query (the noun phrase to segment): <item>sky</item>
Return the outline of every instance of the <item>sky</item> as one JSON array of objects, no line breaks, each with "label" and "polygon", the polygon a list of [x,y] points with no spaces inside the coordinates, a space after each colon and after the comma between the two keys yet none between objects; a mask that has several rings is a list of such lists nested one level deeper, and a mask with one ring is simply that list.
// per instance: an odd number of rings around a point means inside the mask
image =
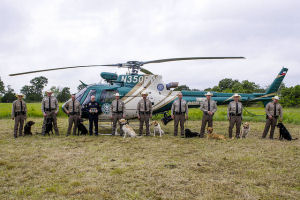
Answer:
[{"label": "sky", "polygon": [[253,81],[266,88],[273,80],[284,65],[289,70],[284,81],[287,86],[293,86],[300,83],[300,1],[293,0],[163,0],[45,0],[0,0],[0,76],[6,85],[10,85],[17,92],[33,78],[39,76],[44,76],[48,78],[49,82],[45,89],[49,89],[51,86],[70,87],[72,92],[76,92],[81,80],[88,84],[100,82],[100,72],[116,72],[123,75],[127,70],[114,68],[100,67],[54,71],[13,77],[7,76],[13,73],[50,68],[79,65],[122,63],[131,60],[144,61],[165,58],[203,56],[245,56],[243,60],[205,60],[175,62],[145,65],[144,67],[156,74],[162,75],[165,83],[177,81],[182,85],[187,85],[191,88],[204,89],[218,84],[219,80],[227,78]]}]

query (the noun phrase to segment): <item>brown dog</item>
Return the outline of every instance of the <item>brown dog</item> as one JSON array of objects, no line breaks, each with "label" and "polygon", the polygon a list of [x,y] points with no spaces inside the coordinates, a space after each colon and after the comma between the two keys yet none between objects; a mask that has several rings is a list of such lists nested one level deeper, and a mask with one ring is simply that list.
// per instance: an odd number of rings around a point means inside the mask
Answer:
[{"label": "brown dog", "polygon": [[207,130],[208,134],[207,135],[207,139],[213,139],[222,140],[226,140],[224,135],[220,135],[215,133],[213,133],[213,128],[212,127],[208,127]]}]

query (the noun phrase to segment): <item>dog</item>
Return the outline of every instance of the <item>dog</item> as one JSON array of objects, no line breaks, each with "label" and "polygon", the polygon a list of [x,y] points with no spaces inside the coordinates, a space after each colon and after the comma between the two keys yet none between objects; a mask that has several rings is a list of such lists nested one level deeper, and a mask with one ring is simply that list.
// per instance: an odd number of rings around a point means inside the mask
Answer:
[{"label": "dog", "polygon": [[199,133],[195,132],[193,132],[189,129],[185,129],[185,137],[188,138],[196,137],[200,134]]},{"label": "dog", "polygon": [[85,135],[89,132],[88,131],[84,124],[83,125],[83,120],[82,119],[78,119],[77,124],[78,122],[77,126],[78,130],[78,135]]},{"label": "dog", "polygon": [[293,140],[297,140],[298,138],[293,139],[291,135],[284,125],[284,124],[280,122],[280,123],[277,124],[277,126],[279,129],[280,136],[279,137],[280,140],[285,139],[289,141]]},{"label": "dog", "polygon": [[248,134],[250,130],[250,126],[248,122],[245,122],[242,127],[241,137],[243,138],[247,138],[246,137]]},{"label": "dog", "polygon": [[207,138],[208,139],[215,139],[222,140],[226,140],[224,135],[217,134],[213,133],[213,128],[211,127],[207,127],[207,133],[208,131]]},{"label": "dog", "polygon": [[159,125],[158,121],[154,120],[156,121],[152,121],[152,122],[153,123],[149,124],[154,126],[154,129],[153,136],[157,135],[156,134],[156,130],[160,135],[161,138],[162,134],[164,134],[164,132],[161,128],[160,123]]},{"label": "dog", "polygon": [[47,134],[50,135],[50,131],[53,135],[53,118],[52,117],[48,117],[46,120],[45,135]]},{"label": "dog", "polygon": [[31,127],[36,123],[32,121],[28,121],[25,126],[24,129],[24,135],[32,135],[31,128]]},{"label": "dog", "polygon": [[123,132],[124,136],[122,137],[126,138],[127,134],[129,137],[137,137],[137,135],[133,129],[133,128],[129,126],[128,121],[125,119],[120,119],[119,121],[122,127]]}]

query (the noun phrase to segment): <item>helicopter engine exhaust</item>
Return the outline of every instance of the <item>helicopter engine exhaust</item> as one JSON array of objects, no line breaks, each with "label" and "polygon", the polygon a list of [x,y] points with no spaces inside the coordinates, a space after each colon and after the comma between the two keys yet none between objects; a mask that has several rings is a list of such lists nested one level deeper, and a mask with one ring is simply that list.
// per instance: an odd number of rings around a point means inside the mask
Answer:
[{"label": "helicopter engine exhaust", "polygon": [[180,82],[171,82],[167,84],[166,85],[167,90],[171,89],[169,88],[174,88],[178,87],[179,83]]}]

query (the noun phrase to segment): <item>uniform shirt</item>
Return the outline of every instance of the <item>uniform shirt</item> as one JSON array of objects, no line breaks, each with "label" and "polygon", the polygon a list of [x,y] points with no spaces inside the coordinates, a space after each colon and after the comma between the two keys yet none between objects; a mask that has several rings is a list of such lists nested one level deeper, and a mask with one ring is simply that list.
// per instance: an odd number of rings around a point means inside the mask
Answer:
[{"label": "uniform shirt", "polygon": [[81,115],[81,105],[79,101],[75,99],[74,104],[74,110],[73,107],[73,100],[71,99],[67,101],[64,107],[64,109],[67,113],[68,110],[70,113],[75,112]]},{"label": "uniform shirt", "polygon": [[[87,109],[88,109],[90,115],[98,115],[100,112],[100,107],[98,102],[94,101],[95,102],[90,101],[87,105]],[[98,112],[96,113],[95,111],[97,110]]]},{"label": "uniform shirt", "polygon": [[[171,112],[174,116],[175,112],[180,112],[180,100],[178,99],[174,101],[171,108]],[[187,116],[188,114],[188,106],[186,101],[182,99],[181,100],[181,112],[186,114]]]},{"label": "uniform shirt", "polygon": [[[152,114],[152,103],[149,99],[143,100],[145,99],[142,99],[138,102],[137,107],[138,115],[139,117],[139,112],[150,112],[148,113]],[[146,102],[146,111],[145,108],[145,100]]]},{"label": "uniform shirt", "polygon": [[280,119],[282,119],[283,114],[282,110],[282,106],[278,103],[276,103],[276,114],[274,115],[274,111],[275,105],[274,107],[274,102],[269,102],[266,106],[265,110],[267,115],[269,116],[280,116]]},{"label": "uniform shirt", "polygon": [[[235,116],[236,114],[236,103],[235,101],[231,101],[228,106],[227,115],[228,119],[230,117],[230,113],[234,114]],[[238,112],[237,114],[242,116],[242,111],[243,107],[241,102],[237,102],[238,104]]]},{"label": "uniform shirt", "polygon": [[[51,110],[55,110],[57,113],[59,110],[59,105],[57,100],[56,97],[52,96],[50,96],[50,102]],[[47,96],[43,98],[42,103],[42,112],[46,112],[46,109],[49,109],[49,97]]]},{"label": "uniform shirt", "polygon": [[201,110],[205,113],[207,114],[208,111],[212,111],[210,112],[215,113],[217,110],[217,105],[215,101],[214,100],[210,100],[210,109],[208,109],[208,101],[207,99],[203,101],[200,106],[200,110]]},{"label": "uniform shirt", "polygon": [[[25,112],[25,116],[27,113],[27,107],[25,101],[23,100],[19,101],[21,100],[15,100],[12,105],[12,117],[15,117],[15,112]],[[22,103],[22,110],[21,107],[21,101]]]},{"label": "uniform shirt", "polygon": [[119,99],[118,102],[118,111],[117,108],[117,101],[116,99],[112,101],[111,106],[111,110],[112,114],[114,112],[123,112],[124,114],[125,109],[125,105],[123,101]]}]

